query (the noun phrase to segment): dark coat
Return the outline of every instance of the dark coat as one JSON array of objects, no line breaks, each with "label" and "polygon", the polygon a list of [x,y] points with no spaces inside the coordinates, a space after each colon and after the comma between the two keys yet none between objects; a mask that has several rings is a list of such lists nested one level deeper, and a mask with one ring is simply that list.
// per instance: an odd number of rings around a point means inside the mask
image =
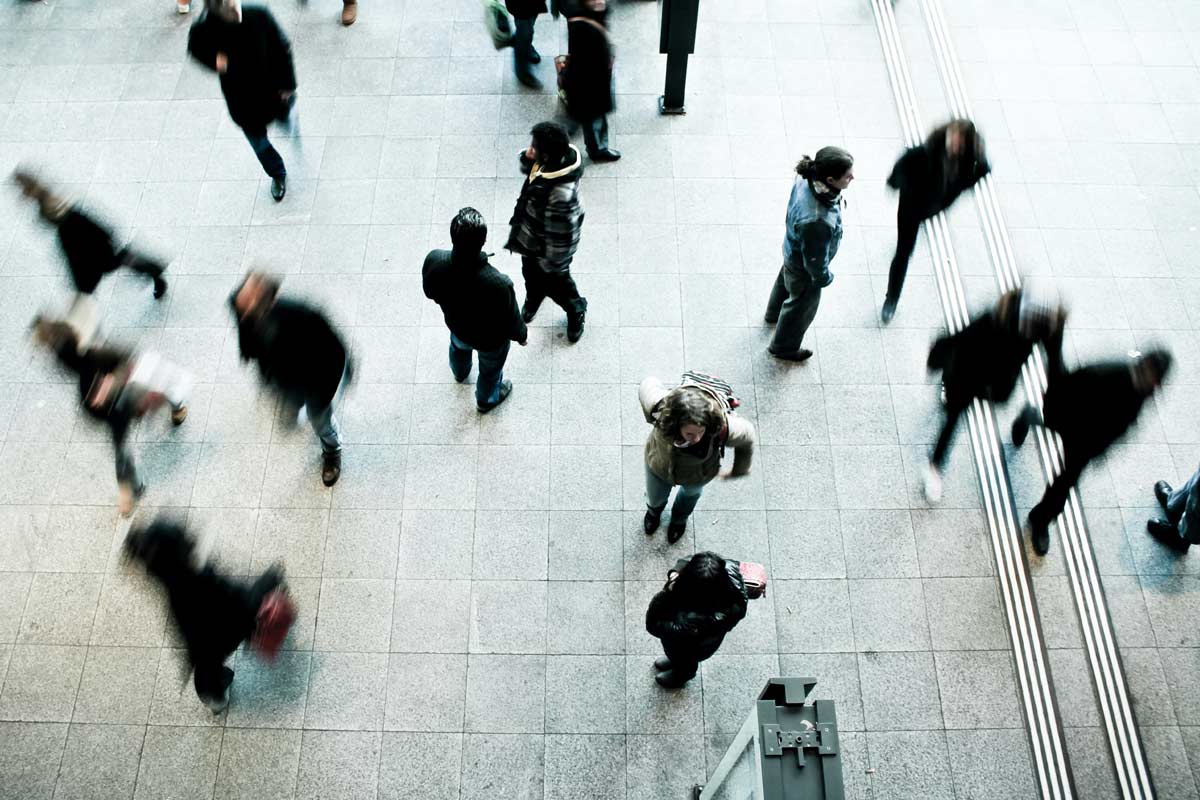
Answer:
[{"label": "dark coat", "polygon": [[927,143],[908,149],[896,163],[887,181],[888,185],[900,192],[900,213],[919,220],[931,218],[950,206],[963,191],[972,187],[990,172],[990,166],[980,150],[977,158],[964,158],[964,162],[955,174],[947,175],[948,164],[943,140],[932,146]]},{"label": "dark coat", "polygon": [[613,111],[615,107],[612,84],[612,66],[613,52],[609,38],[602,21],[598,21],[588,15],[568,19],[568,43],[569,63],[564,75],[564,86],[570,115],[578,121],[587,122]]},{"label": "dark coat", "polygon": [[496,351],[509,341],[521,342],[527,340],[527,327],[521,316],[512,281],[489,263],[485,254],[466,259],[456,258],[452,250],[434,250],[427,255],[422,269],[424,294],[441,306],[447,327],[459,339],[480,351]]},{"label": "dark coat", "polygon": [[1137,419],[1148,396],[1138,391],[1134,385],[1131,363],[1126,361],[1098,363],[1069,372],[1051,373],[1044,399],[1043,411],[1044,425],[1062,436],[1065,449],[1072,451],[1072,457],[1093,458],[1099,455],[1124,434]]},{"label": "dark coat", "polygon": [[95,408],[88,403],[88,397],[95,381],[102,376],[117,372],[131,363],[133,354],[122,349],[107,347],[91,348],[82,354],[78,352],[73,342],[64,342],[54,350],[60,364],[76,376],[78,393],[82,407],[89,416],[109,427],[115,448],[120,452],[125,442],[130,427],[137,416],[137,410],[127,403],[121,402],[119,398],[105,407]]},{"label": "dark coat", "polygon": [[322,313],[303,303],[279,298],[270,310],[257,321],[239,320],[234,312],[238,327],[240,353],[243,359],[257,361],[263,380],[295,401],[326,407],[331,403],[344,375],[348,372],[348,351],[340,338]]},{"label": "dark coat", "polygon": [[518,19],[531,19],[542,13],[547,13],[548,9],[545,0],[505,0],[505,5],[508,12]]},{"label": "dark coat", "polygon": [[228,70],[220,76],[220,84],[232,119],[238,126],[251,131],[264,128],[269,122],[287,117],[289,103],[280,98],[280,92],[293,92],[297,86],[290,44],[269,10],[259,6],[243,6],[241,24],[230,23],[213,14],[205,13],[189,32],[188,52],[205,67],[215,70],[216,53],[224,52],[228,59]]},{"label": "dark coat", "polygon": [[549,168],[530,163],[522,151],[520,158],[522,171],[532,176],[524,181],[510,221],[510,235],[505,247],[513,252],[538,259],[539,267],[548,272],[563,272],[568,270],[579,242],[584,215],[579,197],[579,182],[583,174],[582,155],[571,145],[564,164]]},{"label": "dark coat", "polygon": [[58,221],[57,234],[61,248],[66,258],[75,288],[81,293],[90,294],[95,290],[103,276],[114,271],[120,266],[117,251],[114,245],[112,231],[81,211],[72,208]]},{"label": "dark coat", "polygon": [[698,662],[707,659],[717,651],[726,634],[736,626],[746,614],[748,602],[743,581],[734,562],[726,562],[727,577],[734,590],[731,594],[733,598],[726,607],[714,612],[699,612],[682,606],[669,586],[655,595],[648,608],[646,616],[646,631],[662,641],[664,647],[680,658],[691,658]]}]

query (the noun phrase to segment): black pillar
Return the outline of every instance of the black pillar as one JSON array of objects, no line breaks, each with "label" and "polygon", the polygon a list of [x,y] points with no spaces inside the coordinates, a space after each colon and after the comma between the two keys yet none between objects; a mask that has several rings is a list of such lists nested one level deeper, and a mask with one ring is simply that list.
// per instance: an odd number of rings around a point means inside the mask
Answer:
[{"label": "black pillar", "polygon": [[667,61],[664,94],[659,101],[660,112],[666,114],[685,114],[684,103],[688,55],[694,52],[697,24],[699,0],[663,0],[660,36],[660,53],[667,53]]}]

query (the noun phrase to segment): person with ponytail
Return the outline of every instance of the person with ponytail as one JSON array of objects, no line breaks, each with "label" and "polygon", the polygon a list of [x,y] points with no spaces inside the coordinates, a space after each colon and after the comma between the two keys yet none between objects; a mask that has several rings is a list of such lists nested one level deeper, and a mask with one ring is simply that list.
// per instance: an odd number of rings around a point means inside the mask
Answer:
[{"label": "person with ponytail", "polygon": [[783,247],[783,262],[768,303],[764,322],[777,326],[768,352],[778,359],[797,362],[805,361],[812,356],[812,350],[801,347],[805,334],[815,318],[822,289],[830,285],[833,279],[829,267],[837,252],[842,233],[841,194],[854,179],[852,156],[841,147],[827,146],[818,150],[814,159],[804,155],[796,166],[796,175],[786,214],[786,232]]},{"label": "person with ponytail", "polygon": [[985,155],[983,138],[969,119],[955,119],[933,130],[924,143],[908,149],[897,162],[887,181],[888,186],[899,191],[897,247],[890,266],[887,293],[881,311],[883,324],[889,323],[894,316],[921,223],[947,209],[963,191],[972,187],[991,171]]}]

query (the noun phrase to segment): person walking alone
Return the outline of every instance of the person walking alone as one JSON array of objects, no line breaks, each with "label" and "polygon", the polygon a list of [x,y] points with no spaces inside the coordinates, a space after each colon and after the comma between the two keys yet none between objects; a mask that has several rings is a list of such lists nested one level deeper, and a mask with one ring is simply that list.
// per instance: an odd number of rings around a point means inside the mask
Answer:
[{"label": "person walking alone", "polygon": [[514,56],[514,69],[517,80],[522,84],[537,91],[543,88],[541,80],[534,74],[533,67],[541,62],[541,56],[533,45],[536,17],[548,11],[546,0],[505,0],[506,9],[513,16],[515,29],[513,34],[512,45]]},{"label": "person walking alone", "polygon": [[512,391],[512,383],[503,378],[503,369],[512,340],[523,346],[527,345],[528,331],[519,310],[512,281],[489,263],[487,254],[482,251],[487,235],[486,221],[476,209],[468,207],[460,210],[450,224],[451,250],[433,250],[427,255],[422,269],[424,294],[441,306],[446,324],[450,331],[449,360],[454,378],[461,383],[469,378],[473,351],[479,352],[479,371],[476,382],[476,402],[479,413],[486,413],[504,401]]},{"label": "person walking alone", "polygon": [[242,130],[267,175],[272,179],[271,194],[276,202],[281,201],[286,193],[286,168],[282,158],[267,138],[267,126],[274,121],[281,121],[290,127],[297,86],[290,43],[269,10],[259,6],[242,7],[240,0],[206,0],[205,11],[189,33],[188,51],[199,63],[219,74],[221,87],[231,118]]},{"label": "person walking alone", "polygon": [[609,147],[607,114],[615,109],[612,81],[613,50],[606,25],[608,14],[607,0],[579,0],[578,8],[568,20],[568,62],[563,79],[568,111],[572,118],[581,123],[587,154],[595,162],[616,161],[622,153]]},{"label": "person walking alone", "polygon": [[696,675],[700,663],[715,654],[726,635],[745,617],[748,599],[746,589],[736,563],[728,561],[711,551],[694,554],[679,571],[669,571],[667,582],[651,601],[646,614],[646,630],[661,641],[664,655],[654,662],[657,683],[664,688],[680,688]]},{"label": "person walking alone", "polygon": [[571,343],[577,342],[583,335],[587,301],[580,293],[570,272],[570,266],[579,242],[584,215],[579,198],[579,183],[583,173],[582,157],[560,124],[543,121],[533,127],[531,144],[520,156],[521,169],[529,176],[524,182],[510,222],[510,235],[505,248],[521,255],[525,292],[522,314],[525,323],[532,322],[544,299],[548,296],[567,313],[567,337]]},{"label": "person walking alone", "polygon": [[782,265],[769,299],[764,321],[776,328],[769,350],[770,354],[781,360],[803,362],[812,356],[812,350],[801,347],[805,335],[815,318],[823,289],[832,283],[833,275],[829,267],[838,250],[842,234],[841,194],[854,179],[852,155],[839,147],[827,146],[818,150],[815,158],[803,156],[794,169],[797,174],[788,203]]},{"label": "person walking alone", "polygon": [[881,312],[881,319],[885,325],[893,319],[922,222],[949,208],[962,192],[972,187],[990,172],[982,136],[969,119],[956,119],[933,130],[923,144],[908,149],[896,163],[887,181],[888,186],[899,191],[897,218],[897,245],[889,270],[887,291]]}]

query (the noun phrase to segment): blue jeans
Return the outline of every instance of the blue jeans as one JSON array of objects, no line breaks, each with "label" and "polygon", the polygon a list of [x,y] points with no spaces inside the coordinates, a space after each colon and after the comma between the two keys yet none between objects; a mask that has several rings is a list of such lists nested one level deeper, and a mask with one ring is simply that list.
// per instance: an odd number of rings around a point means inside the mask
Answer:
[{"label": "blue jeans", "polygon": [[1200,469],[1190,477],[1186,483],[1172,492],[1168,498],[1166,510],[1168,520],[1176,526],[1182,539],[1192,544],[1200,544],[1200,488]]},{"label": "blue jeans", "polygon": [[[286,177],[286,168],[282,159],[268,139],[266,124],[256,128],[243,128],[243,132],[250,144],[267,175],[275,179]],[[297,132],[298,126],[293,122],[294,118],[295,94],[289,98],[285,114],[281,121],[288,130],[293,133]]]},{"label": "blue jeans", "polygon": [[[506,341],[502,347],[491,351],[479,351],[479,371],[476,383],[476,400],[478,405],[484,406],[492,405],[499,401],[501,385],[503,377],[502,372],[511,344]],[[454,378],[460,382],[467,380],[471,369],[473,348],[451,333],[449,349],[449,362]]]},{"label": "blue jeans", "polygon": [[518,76],[528,75],[532,73],[532,62],[531,58],[533,45],[535,17],[526,19],[514,18],[515,28],[512,43],[515,71]]},{"label": "blue jeans", "polygon": [[[670,518],[671,522],[684,523],[691,514],[703,492],[704,484],[686,486],[680,485],[672,506]],[[668,501],[672,487],[671,483],[662,479],[646,466],[646,501],[649,509],[660,511],[664,509]]]}]

